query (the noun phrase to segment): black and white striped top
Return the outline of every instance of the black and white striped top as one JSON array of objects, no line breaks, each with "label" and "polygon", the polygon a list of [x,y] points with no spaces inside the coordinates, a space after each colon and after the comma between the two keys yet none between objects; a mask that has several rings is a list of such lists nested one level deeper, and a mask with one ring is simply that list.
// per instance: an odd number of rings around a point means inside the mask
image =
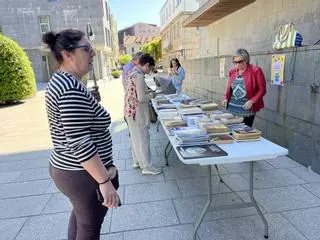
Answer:
[{"label": "black and white striped top", "polygon": [[81,82],[77,80],[74,76],[68,73],[59,71],[54,74],[50,80],[47,88],[45,101],[51,136],[54,148],[50,158],[50,162],[55,168],[66,170],[84,170],[80,163],[88,160],[98,153],[104,165],[108,166],[113,164],[112,157],[112,140],[108,128],[111,122],[110,115],[97,101]]}]

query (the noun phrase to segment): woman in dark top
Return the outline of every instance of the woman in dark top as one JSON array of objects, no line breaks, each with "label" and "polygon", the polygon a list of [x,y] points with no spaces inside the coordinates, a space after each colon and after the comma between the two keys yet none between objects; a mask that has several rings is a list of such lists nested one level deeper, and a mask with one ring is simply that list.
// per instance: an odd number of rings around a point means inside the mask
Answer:
[{"label": "woman in dark top", "polygon": [[[53,147],[50,159],[50,173],[56,185],[62,193],[68,197],[73,206],[69,222],[68,240],[78,240],[99,239],[101,226],[108,209],[117,207],[119,203],[119,197],[116,190],[119,186],[117,170],[113,164],[112,155],[112,140],[108,128],[111,122],[109,113],[100,105],[83,84],[81,80],[83,76],[91,70],[95,53],[91,45],[83,32],[76,29],[67,29],[58,33],[48,32],[43,37],[43,42],[48,45],[59,65],[59,69],[51,78],[46,91],[46,107]],[[101,194],[103,198],[102,204],[97,197],[97,189]]]},{"label": "woman in dark top", "polygon": [[244,117],[244,123],[249,126],[252,127],[255,116],[258,111],[264,107],[263,97],[266,93],[266,81],[263,73],[260,67],[250,64],[250,57],[248,52],[244,49],[238,49],[234,55],[233,58],[234,67],[229,71],[229,78],[226,93],[222,104],[227,107],[227,111],[235,115]]}]

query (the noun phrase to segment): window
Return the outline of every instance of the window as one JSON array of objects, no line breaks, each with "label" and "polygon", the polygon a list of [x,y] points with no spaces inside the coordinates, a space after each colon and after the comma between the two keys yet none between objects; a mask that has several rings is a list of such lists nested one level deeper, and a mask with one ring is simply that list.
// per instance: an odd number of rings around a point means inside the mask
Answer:
[{"label": "window", "polygon": [[42,36],[45,33],[50,31],[50,29],[49,16],[39,16],[40,32]]},{"label": "window", "polygon": [[135,51],[134,47],[132,47],[132,53],[136,52]]}]

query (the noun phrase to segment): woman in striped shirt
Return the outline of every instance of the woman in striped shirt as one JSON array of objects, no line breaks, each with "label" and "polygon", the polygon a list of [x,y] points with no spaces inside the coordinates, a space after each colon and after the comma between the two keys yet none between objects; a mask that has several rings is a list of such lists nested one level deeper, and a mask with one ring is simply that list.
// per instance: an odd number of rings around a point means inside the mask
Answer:
[{"label": "woman in striped shirt", "polygon": [[[82,31],[75,29],[67,29],[58,33],[48,32],[43,36],[43,40],[50,48],[59,65],[59,69],[51,78],[46,91],[46,107],[53,147],[50,159],[50,173],[56,185],[69,199],[73,206],[69,222],[68,239],[72,240],[99,239],[101,226],[108,209],[117,207],[120,202],[116,190],[119,186],[118,175],[112,159],[112,142],[110,133],[108,129],[111,121],[109,114],[96,100],[81,82],[82,77],[91,70],[95,52]],[[102,203],[98,200],[97,193],[101,194],[103,198]]]}]

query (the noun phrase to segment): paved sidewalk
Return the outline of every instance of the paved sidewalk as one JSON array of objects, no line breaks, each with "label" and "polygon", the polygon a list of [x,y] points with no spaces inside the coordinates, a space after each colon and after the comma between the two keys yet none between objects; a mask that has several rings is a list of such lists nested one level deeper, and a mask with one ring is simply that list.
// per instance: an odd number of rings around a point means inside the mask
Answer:
[{"label": "paved sidewalk", "polygon": [[[194,222],[205,203],[207,190],[206,169],[196,165],[185,165],[180,162],[175,154],[171,154],[168,167],[164,166],[163,150],[168,141],[162,129],[158,133],[154,124],[151,130],[151,143],[152,157],[163,166],[164,173],[156,176],[142,176],[140,172],[131,168],[132,161],[127,128],[122,119],[123,93],[120,79],[100,83],[102,103],[112,115],[113,122],[111,129],[113,136],[115,162],[120,172],[120,193],[123,206],[115,210],[109,211],[102,228],[103,240],[190,240]],[[15,106],[0,109],[0,136],[0,240],[45,240],[66,239],[68,222],[71,206],[65,197],[57,191],[48,173],[48,158],[51,146],[44,106],[44,92],[39,92],[37,97]],[[268,221],[270,229],[269,240],[318,240],[320,233],[320,176],[286,157],[255,163],[254,182],[255,189],[254,194]],[[220,185],[215,171],[213,171],[213,188],[215,203],[201,227],[199,233],[200,240],[263,240],[263,224],[254,208],[248,208],[232,210],[217,210],[218,207],[239,202],[241,201],[226,188]],[[219,167],[226,182],[234,188],[245,200],[249,200],[247,168],[246,164],[228,164]]]}]

